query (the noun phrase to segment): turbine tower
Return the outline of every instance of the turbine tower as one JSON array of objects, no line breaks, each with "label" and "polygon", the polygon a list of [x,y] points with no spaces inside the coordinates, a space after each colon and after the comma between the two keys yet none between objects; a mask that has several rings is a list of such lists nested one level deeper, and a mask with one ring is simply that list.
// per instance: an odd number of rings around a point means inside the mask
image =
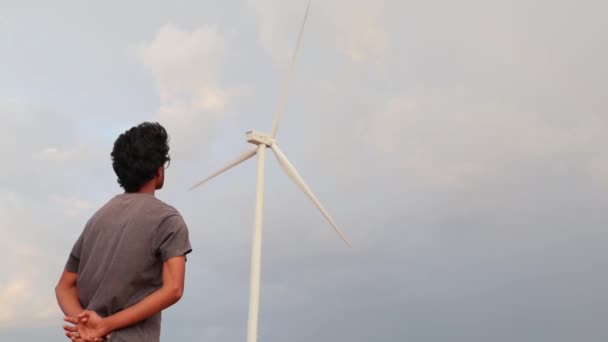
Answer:
[{"label": "turbine tower", "polygon": [[249,308],[248,319],[247,342],[257,342],[258,319],[259,309],[262,236],[264,193],[264,178],[265,152],[267,148],[271,149],[283,170],[309,198],[346,244],[350,247],[350,243],[303,179],[298,172],[278,146],[276,139],[279,123],[284,109],[295,64],[301,44],[301,40],[310,7],[309,0],[298,36],[295,49],[291,58],[287,75],[284,82],[277,110],[274,118],[271,135],[264,134],[254,130],[246,132],[247,142],[257,146],[240,155],[234,160],[190,188],[192,190],[224,172],[257,155],[256,205],[255,206],[251,262]]}]

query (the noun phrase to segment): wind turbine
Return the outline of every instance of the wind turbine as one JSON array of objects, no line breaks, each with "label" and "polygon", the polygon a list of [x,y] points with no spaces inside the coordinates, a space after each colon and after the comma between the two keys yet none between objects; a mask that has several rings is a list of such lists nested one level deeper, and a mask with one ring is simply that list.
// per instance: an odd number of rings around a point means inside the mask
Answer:
[{"label": "wind turbine", "polygon": [[257,167],[256,199],[251,259],[250,288],[248,320],[247,342],[256,342],[257,338],[260,290],[260,281],[262,238],[263,206],[264,202],[264,178],[265,152],[267,148],[271,149],[283,170],[309,198],[346,244],[350,247],[350,243],[303,179],[298,172],[278,146],[276,139],[279,123],[284,109],[295,64],[300,47],[304,27],[308,16],[310,5],[310,0],[307,5],[305,13],[298,36],[295,49],[291,58],[287,75],[284,81],[281,95],[272,128],[272,133],[268,135],[254,130],[246,132],[247,142],[257,146],[245,152],[235,159],[190,188],[191,190],[207,182],[213,178],[234,167],[256,155],[258,156]]}]

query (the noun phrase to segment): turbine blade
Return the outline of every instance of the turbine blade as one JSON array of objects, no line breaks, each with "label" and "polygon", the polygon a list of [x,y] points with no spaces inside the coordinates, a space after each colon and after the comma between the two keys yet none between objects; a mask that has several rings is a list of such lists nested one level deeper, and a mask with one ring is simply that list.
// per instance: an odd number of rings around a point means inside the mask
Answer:
[{"label": "turbine blade", "polygon": [[294,166],[290,162],[280,149],[277,144],[272,144],[271,148],[278,160],[280,165],[287,174],[310,199],[323,215],[334,229],[336,232],[350,248],[351,244],[340,229],[333,220],[327,211],[323,207],[320,202],[313,193],[309,187],[302,178]]},{"label": "turbine blade", "polygon": [[308,15],[310,6],[310,0],[309,0],[306,9],[305,13],[300,29],[297,40],[295,49],[292,55],[287,74],[284,80],[283,86],[278,106],[273,123],[271,135],[274,139],[276,137],[279,123],[284,109],[287,97],[289,92],[289,88],[293,74],[295,64],[300,48],[301,44],[301,40]]},{"label": "turbine blade", "polygon": [[257,148],[247,151],[242,154],[237,158],[223,167],[218,170],[203,180],[197,183],[190,188],[191,190],[201,185],[222,173],[243,162],[249,159],[254,156],[257,152]]}]

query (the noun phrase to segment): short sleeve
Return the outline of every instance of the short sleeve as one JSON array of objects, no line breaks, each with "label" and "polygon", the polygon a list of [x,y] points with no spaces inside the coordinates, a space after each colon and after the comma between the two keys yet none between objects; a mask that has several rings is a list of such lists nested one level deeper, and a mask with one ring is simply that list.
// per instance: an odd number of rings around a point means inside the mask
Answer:
[{"label": "short sleeve", "polygon": [[187,227],[183,219],[180,215],[172,215],[163,221],[159,228],[157,239],[156,253],[162,260],[164,262],[174,257],[180,256],[184,256],[192,251]]},{"label": "short sleeve", "polygon": [[71,272],[73,273],[77,273],[79,268],[82,248],[83,240],[83,234],[81,234],[75,243],[71,251],[65,266],[65,271]]}]

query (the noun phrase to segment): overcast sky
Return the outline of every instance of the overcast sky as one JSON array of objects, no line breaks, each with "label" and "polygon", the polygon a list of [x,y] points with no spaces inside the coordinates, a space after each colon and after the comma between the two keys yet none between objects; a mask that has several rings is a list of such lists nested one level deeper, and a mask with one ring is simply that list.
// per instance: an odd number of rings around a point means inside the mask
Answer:
[{"label": "overcast sky", "polygon": [[[292,88],[278,137],[280,145],[354,244],[349,250],[268,154],[260,324],[260,341],[439,342],[605,342],[608,338],[608,248],[608,149],[606,89],[608,50],[607,2],[597,0],[425,1],[334,0],[313,1]],[[0,1],[0,235],[0,341],[64,341],[61,317],[53,292],[70,249],[90,215],[120,190],[111,167],[110,151],[119,133],[143,121],[160,121],[170,133],[172,162],[160,199],[178,208],[189,226],[194,251],[188,259],[185,298],[164,313],[162,338],[167,341],[244,341],[246,331],[250,244],[255,185],[255,162],[249,162],[192,192],[187,188],[248,147],[243,133],[252,128],[269,133],[280,90],[305,6],[306,0],[188,1]]]}]

